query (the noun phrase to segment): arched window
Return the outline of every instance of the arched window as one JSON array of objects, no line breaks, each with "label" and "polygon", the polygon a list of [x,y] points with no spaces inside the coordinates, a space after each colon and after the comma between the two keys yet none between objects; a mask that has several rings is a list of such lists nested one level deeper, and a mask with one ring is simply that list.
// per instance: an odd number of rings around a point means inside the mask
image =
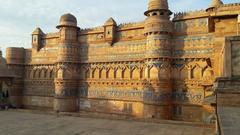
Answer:
[{"label": "arched window", "polygon": [[42,75],[43,70],[40,70],[38,76],[38,78],[41,78],[41,73]]},{"label": "arched window", "polygon": [[88,68],[85,72],[85,79],[90,78],[90,70]]},{"label": "arched window", "polygon": [[92,74],[91,78],[94,78],[96,69],[95,68],[92,72]]},{"label": "arched window", "polygon": [[155,11],[152,15],[152,16],[156,16],[157,14]]},{"label": "arched window", "polygon": [[109,76],[109,71],[111,70],[107,70],[106,73],[106,77],[108,80]]},{"label": "arched window", "polygon": [[36,78],[36,72],[38,71],[34,70],[32,71],[33,73],[32,78]]},{"label": "arched window", "polygon": [[53,70],[51,70],[50,73],[49,77],[52,79],[54,75]]},{"label": "arched window", "polygon": [[44,78],[47,78],[47,74],[48,70],[45,70],[44,73]]}]

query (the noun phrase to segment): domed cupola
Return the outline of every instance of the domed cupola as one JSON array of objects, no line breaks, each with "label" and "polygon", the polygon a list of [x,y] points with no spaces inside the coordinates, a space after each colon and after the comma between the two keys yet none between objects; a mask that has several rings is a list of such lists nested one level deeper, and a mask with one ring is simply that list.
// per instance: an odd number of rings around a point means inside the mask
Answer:
[{"label": "domed cupola", "polygon": [[223,3],[221,0],[212,0],[212,2],[210,6],[209,5],[209,9],[208,7],[206,11],[210,11],[224,4]]},{"label": "domed cupola", "polygon": [[169,9],[168,5],[168,1],[166,0],[150,0],[148,5],[148,9],[144,14],[147,16],[149,12],[158,11],[165,11],[163,10],[168,11],[169,15],[173,14],[172,13]]},{"label": "domed cupola", "polygon": [[60,23],[57,27],[60,31],[60,42],[63,43],[63,42],[72,43],[74,42],[77,43],[78,35],[78,30],[80,29],[77,25],[77,21],[76,17],[69,13],[65,14],[60,17]]},{"label": "domed cupola", "polygon": [[62,27],[77,27],[77,21],[76,17],[69,13],[62,15],[60,19],[60,23],[57,27],[57,28]]},{"label": "domed cupola", "polygon": [[224,3],[220,0],[213,0],[210,7],[216,7],[222,5]]}]

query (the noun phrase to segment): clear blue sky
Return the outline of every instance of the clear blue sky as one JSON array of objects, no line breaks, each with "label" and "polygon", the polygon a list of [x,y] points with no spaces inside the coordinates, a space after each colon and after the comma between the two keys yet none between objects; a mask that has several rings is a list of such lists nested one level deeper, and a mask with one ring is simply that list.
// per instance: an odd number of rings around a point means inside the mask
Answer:
[{"label": "clear blue sky", "polygon": [[[145,18],[143,14],[147,7],[148,0],[0,0],[1,5],[0,8],[0,46],[4,52],[6,47],[31,47],[31,32],[37,27],[41,27],[44,32],[54,32],[58,30],[54,27],[58,24],[59,18],[62,14],[70,12],[76,16],[78,20],[79,27],[84,28],[88,27],[101,26],[109,17],[113,17],[118,23],[123,23],[141,21]],[[206,9],[211,2],[211,0],[169,0],[170,9],[174,12],[186,11],[198,9]],[[223,0],[224,3],[233,3],[240,2],[240,0]]]}]

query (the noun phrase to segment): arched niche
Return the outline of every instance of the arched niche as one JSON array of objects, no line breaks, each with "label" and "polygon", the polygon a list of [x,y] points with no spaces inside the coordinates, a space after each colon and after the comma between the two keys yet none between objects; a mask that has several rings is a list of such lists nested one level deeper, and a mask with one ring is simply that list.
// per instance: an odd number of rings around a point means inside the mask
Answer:
[{"label": "arched niche", "polygon": [[153,66],[150,70],[150,79],[155,80],[157,80],[159,76],[158,77],[159,73],[159,69],[155,66]]},{"label": "arched niche", "polygon": [[116,77],[117,79],[121,79],[122,77],[122,69],[118,68],[116,71]]},{"label": "arched niche", "polygon": [[111,68],[108,73],[109,77],[108,75],[109,79],[114,79],[115,77],[115,72],[113,68]]},{"label": "arched niche", "polygon": [[197,65],[195,66],[191,69],[191,78],[194,79],[201,79],[202,77],[202,68]]},{"label": "arched niche", "polygon": [[108,78],[107,71],[107,69],[102,69],[101,74],[101,78],[104,79]]},{"label": "arched niche", "polygon": [[131,79],[139,79],[140,77],[140,70],[138,68],[134,68],[133,70],[132,68],[131,75]]},{"label": "arched niche", "polygon": [[164,79],[169,79],[170,77],[169,73],[170,75],[169,69],[165,68],[160,68],[159,73],[159,78]]},{"label": "arched niche", "polygon": [[180,79],[183,80],[188,79],[189,73],[188,68],[184,66],[184,68],[183,66],[180,70]]}]

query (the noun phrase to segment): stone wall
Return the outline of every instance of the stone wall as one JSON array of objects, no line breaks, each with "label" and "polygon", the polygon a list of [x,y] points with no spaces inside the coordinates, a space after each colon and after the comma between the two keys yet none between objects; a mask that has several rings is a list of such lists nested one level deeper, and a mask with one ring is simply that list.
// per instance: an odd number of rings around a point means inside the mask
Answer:
[{"label": "stone wall", "polygon": [[[76,26],[58,25],[59,31],[54,33],[43,33],[38,27],[37,34],[33,34],[33,47],[29,49],[17,48],[10,48],[7,54],[7,60],[10,67],[13,70],[19,75],[19,79],[16,81],[12,91],[17,96],[23,96],[23,105],[26,107],[38,107],[60,109],[63,111],[85,111],[120,114],[146,118],[155,117],[153,118],[174,119],[189,121],[205,121],[212,112],[202,108],[204,98],[212,94],[213,90],[212,88],[214,79],[223,75],[225,70],[230,72],[231,68],[222,66],[222,62],[226,61],[224,55],[224,48],[225,36],[237,35],[237,12],[240,5],[230,5],[226,6],[220,6],[218,10],[214,11],[200,11],[176,15],[172,21],[169,20],[170,11],[167,9],[162,12],[156,11],[151,11],[146,12],[147,20],[143,22],[117,25],[115,21],[111,18],[102,26],[89,29],[81,29]],[[239,71],[233,69],[234,73]],[[231,62],[239,62],[234,60]]]}]

